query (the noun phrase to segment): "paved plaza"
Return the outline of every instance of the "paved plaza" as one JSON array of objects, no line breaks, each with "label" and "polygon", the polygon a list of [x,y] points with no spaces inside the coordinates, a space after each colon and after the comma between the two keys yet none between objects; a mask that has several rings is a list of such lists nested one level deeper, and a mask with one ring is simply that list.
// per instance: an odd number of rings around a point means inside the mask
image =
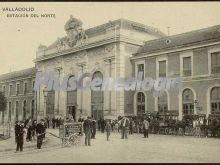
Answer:
[{"label": "paved plaza", "polygon": [[[95,139],[92,140],[92,146],[84,146],[84,136],[82,137],[82,141],[78,146],[66,147],[61,147],[61,140],[47,133],[47,142],[44,143],[41,150],[37,150],[35,145],[26,149],[25,147],[23,153],[14,153],[14,151],[0,152],[0,163],[18,163],[16,162],[26,163],[30,162],[35,163],[60,163],[64,162],[68,163],[72,162],[83,163],[83,162],[87,163],[91,162],[95,163],[126,162],[124,163],[135,162],[139,163],[148,162],[200,162],[212,162],[219,163],[220,159],[219,155],[220,151],[220,139],[216,138],[199,138],[187,136],[158,135],[150,134],[148,139],[143,138],[142,134],[134,134],[129,136],[127,140],[122,140],[119,133],[112,133],[110,137],[110,141],[106,141],[106,134],[98,132]],[[58,130],[50,130],[49,131],[54,134],[58,134]],[[0,140],[0,145],[5,142]],[[15,149],[15,144],[11,144]]]}]

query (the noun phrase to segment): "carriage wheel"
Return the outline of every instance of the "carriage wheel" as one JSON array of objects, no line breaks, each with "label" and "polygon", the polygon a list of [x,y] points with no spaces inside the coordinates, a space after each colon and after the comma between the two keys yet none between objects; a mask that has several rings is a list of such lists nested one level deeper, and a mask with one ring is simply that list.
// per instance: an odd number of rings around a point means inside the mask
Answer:
[{"label": "carriage wheel", "polygon": [[77,138],[77,136],[78,135],[74,134],[69,137],[69,141],[71,145],[75,145],[75,142]]},{"label": "carriage wheel", "polygon": [[62,145],[65,147],[70,145],[69,140],[67,138],[63,138],[62,141]]}]

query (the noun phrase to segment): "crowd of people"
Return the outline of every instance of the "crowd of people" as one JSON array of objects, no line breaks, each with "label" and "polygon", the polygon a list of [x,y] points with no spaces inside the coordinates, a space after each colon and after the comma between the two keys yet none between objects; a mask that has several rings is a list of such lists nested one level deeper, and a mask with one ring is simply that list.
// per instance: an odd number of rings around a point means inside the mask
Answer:
[{"label": "crowd of people", "polygon": [[[167,130],[167,134],[171,132],[178,135],[179,131],[184,135],[187,131],[187,129],[191,128],[195,130],[194,134],[200,136],[202,133],[206,138],[209,134],[213,137],[220,135],[220,120],[213,118],[212,119],[200,118],[194,120],[187,118],[185,118],[181,121],[177,119],[171,118],[147,117],[138,118],[133,116],[134,117],[117,117],[119,118],[114,120],[110,119],[104,119],[102,118],[97,121],[93,117],[88,117],[85,120],[80,116],[77,122],[82,122],[85,136],[85,145],[90,147],[91,143],[91,139],[95,139],[97,129],[102,133],[106,133],[106,140],[109,141],[111,132],[121,133],[121,139],[128,139],[128,135],[132,135],[134,133],[142,133],[144,138],[148,138],[148,132],[156,134],[159,133],[162,128],[166,128],[164,129]],[[16,122],[15,129],[15,135],[17,146],[16,151],[23,151],[23,138],[26,133],[26,141],[28,142],[33,140],[35,141],[37,136],[37,148],[40,149],[42,144],[43,139],[45,138],[46,128],[57,128],[64,123],[75,122],[74,117],[58,118],[52,118],[46,117],[44,121],[42,118],[38,124],[36,120],[29,118],[24,122],[20,121]],[[160,124],[162,119],[163,125]],[[84,133],[80,132],[81,136]]]}]

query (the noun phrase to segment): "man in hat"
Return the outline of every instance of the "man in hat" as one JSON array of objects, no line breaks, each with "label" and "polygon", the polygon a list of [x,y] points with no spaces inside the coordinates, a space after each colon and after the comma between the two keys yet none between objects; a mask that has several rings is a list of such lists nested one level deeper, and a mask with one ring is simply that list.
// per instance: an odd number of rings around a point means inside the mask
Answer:
[{"label": "man in hat", "polygon": [[148,138],[149,123],[147,119],[145,118],[143,122],[144,138],[148,137],[147,138]]},{"label": "man in hat", "polygon": [[41,118],[40,123],[38,123],[36,127],[37,139],[37,148],[40,149],[41,149],[42,144],[43,140],[44,136],[45,137],[46,132],[46,128],[43,118],[42,120]]},{"label": "man in hat", "polygon": [[23,150],[23,145],[24,131],[25,133],[24,128],[24,122],[21,121],[21,122],[18,121],[15,127],[15,134],[17,146],[16,151],[17,152],[20,150],[21,153]]},{"label": "man in hat", "polygon": [[91,146],[91,141],[90,143],[91,139],[92,125],[91,118],[90,117],[86,117],[88,118],[84,121],[83,126],[84,131],[85,135],[85,145],[88,146],[86,145]]},{"label": "man in hat", "polygon": [[95,139],[96,131],[96,120],[94,118],[92,121],[92,134],[91,138],[94,139]]}]

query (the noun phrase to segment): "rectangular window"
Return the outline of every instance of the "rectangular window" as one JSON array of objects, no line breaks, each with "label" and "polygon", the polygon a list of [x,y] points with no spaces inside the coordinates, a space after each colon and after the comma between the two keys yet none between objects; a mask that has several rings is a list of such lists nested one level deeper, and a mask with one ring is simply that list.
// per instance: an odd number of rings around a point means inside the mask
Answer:
[{"label": "rectangular window", "polygon": [[18,113],[19,107],[19,103],[20,102],[16,101],[15,110],[15,117],[17,121],[18,119]]},{"label": "rectangular window", "polygon": [[166,61],[165,60],[163,61],[159,61],[159,77],[166,77]]},{"label": "rectangular window", "polygon": [[3,86],[3,91],[2,91],[5,96],[6,90],[6,86]]},{"label": "rectangular window", "polygon": [[8,120],[11,121],[11,117],[12,109],[12,104],[13,103],[9,102],[9,107]]},{"label": "rectangular window", "polygon": [[141,72],[143,73],[143,77],[144,77],[144,64],[138,64],[137,67],[137,75],[140,71]]},{"label": "rectangular window", "polygon": [[192,75],[191,62],[191,57],[183,57],[183,76],[188,77],[186,76],[191,76]]},{"label": "rectangular window", "polygon": [[25,81],[24,86],[24,94],[27,93],[27,83]]},{"label": "rectangular window", "polygon": [[16,94],[18,95],[20,91],[20,84],[17,84],[16,87]]},{"label": "rectangular window", "polygon": [[34,92],[35,81],[33,81],[32,84],[32,91]]},{"label": "rectangular window", "polygon": [[220,73],[220,52],[214,52],[216,53],[212,53],[211,56],[211,72],[212,74],[219,73]]},{"label": "rectangular window", "polygon": [[14,86],[10,85],[9,86],[9,94],[11,97],[12,93],[12,87]]}]

